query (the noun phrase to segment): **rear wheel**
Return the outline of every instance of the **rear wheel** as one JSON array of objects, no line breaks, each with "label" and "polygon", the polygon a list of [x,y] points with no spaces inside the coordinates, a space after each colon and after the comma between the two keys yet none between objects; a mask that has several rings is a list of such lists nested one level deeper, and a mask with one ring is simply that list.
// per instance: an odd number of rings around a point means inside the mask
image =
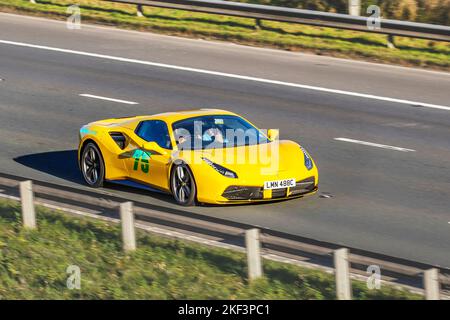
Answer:
[{"label": "rear wheel", "polygon": [[172,171],[171,178],[171,187],[174,198],[176,202],[180,205],[187,206],[191,206],[195,204],[196,194],[196,187],[194,179],[192,174],[188,166],[184,163],[180,163],[178,164],[174,164]]},{"label": "rear wheel", "polygon": [[105,173],[105,169],[103,159],[100,150],[94,143],[90,142],[84,147],[81,158],[81,169],[84,179],[89,186],[96,188],[100,187],[103,185]]}]

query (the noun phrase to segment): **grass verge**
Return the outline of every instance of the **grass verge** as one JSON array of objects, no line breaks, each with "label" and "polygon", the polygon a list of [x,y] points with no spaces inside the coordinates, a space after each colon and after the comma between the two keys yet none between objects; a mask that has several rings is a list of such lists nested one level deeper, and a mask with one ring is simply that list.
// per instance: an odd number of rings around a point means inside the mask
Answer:
[{"label": "grass verge", "polygon": [[82,16],[82,21],[110,25],[128,29],[157,32],[172,35],[229,41],[249,45],[277,48],[286,50],[311,52],[317,54],[387,63],[430,68],[445,70],[450,70],[450,47],[449,43],[407,38],[396,37],[396,49],[390,49],[386,47],[386,36],[328,28],[323,28],[294,24],[263,21],[262,29],[256,30],[254,19],[230,17],[177,10],[144,7],[146,17],[136,17],[136,6],[125,4],[119,4],[96,0],[39,0],[37,4],[33,4],[26,0],[0,0],[0,11],[21,13],[63,19],[68,17],[66,11],[68,6],[76,3],[80,5]]},{"label": "grass verge", "polygon": [[[38,208],[38,229],[32,231],[21,228],[20,207],[16,203],[0,200],[0,299],[335,299],[334,276],[323,272],[270,261],[264,261],[264,277],[249,284],[246,280],[246,260],[244,254],[222,249],[216,249],[188,242],[182,242],[138,232],[138,249],[134,253],[127,255],[122,252],[119,227],[102,221],[75,217]],[[380,290],[368,290],[363,282],[353,281],[353,293],[355,299],[421,299],[421,297],[399,289],[384,285]],[[78,265],[81,270],[81,290],[68,290],[66,284],[68,276],[66,270],[69,265]]]}]

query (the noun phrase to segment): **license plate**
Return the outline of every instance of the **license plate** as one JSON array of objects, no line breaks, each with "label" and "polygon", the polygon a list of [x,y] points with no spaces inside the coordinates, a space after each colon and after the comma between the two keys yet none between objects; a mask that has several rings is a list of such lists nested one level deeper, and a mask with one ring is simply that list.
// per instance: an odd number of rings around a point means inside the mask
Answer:
[{"label": "license plate", "polygon": [[264,189],[279,189],[291,187],[295,187],[296,185],[296,180],[294,179],[283,179],[285,180],[266,181],[264,184]]}]

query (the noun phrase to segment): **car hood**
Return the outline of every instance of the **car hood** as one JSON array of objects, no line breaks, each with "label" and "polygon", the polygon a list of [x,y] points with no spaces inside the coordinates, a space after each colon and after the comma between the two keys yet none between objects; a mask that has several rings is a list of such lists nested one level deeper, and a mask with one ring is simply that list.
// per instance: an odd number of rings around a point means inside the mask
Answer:
[{"label": "car hood", "polygon": [[263,144],[219,149],[210,149],[190,151],[183,151],[185,156],[188,155],[191,159],[195,159],[194,166],[201,166],[203,171],[205,165],[210,166],[201,158],[205,158],[228,169],[233,171],[238,175],[239,179],[248,182],[258,180],[294,178],[303,177],[309,173],[304,164],[304,156],[298,144],[292,141],[285,140]]}]

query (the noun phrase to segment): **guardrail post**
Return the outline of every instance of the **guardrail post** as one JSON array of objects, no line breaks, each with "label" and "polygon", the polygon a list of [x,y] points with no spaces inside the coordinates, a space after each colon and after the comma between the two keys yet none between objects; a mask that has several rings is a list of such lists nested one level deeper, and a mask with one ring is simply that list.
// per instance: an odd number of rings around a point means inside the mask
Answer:
[{"label": "guardrail post", "polygon": [[245,235],[247,256],[248,272],[248,278],[250,281],[262,277],[262,267],[260,249],[259,233],[259,229],[251,229],[246,231]]},{"label": "guardrail post", "polygon": [[137,7],[137,16],[140,17],[144,17],[143,6],[140,4],[138,4]]},{"label": "guardrail post", "polygon": [[126,252],[130,251],[134,251],[136,248],[135,229],[134,220],[133,203],[131,202],[120,203],[120,208],[121,226],[122,230],[123,248]]},{"label": "guardrail post", "polygon": [[261,19],[257,19],[259,18],[255,19],[255,29],[258,30],[262,29],[263,27]]},{"label": "guardrail post", "polygon": [[395,48],[395,43],[394,36],[390,34],[387,37],[387,47],[390,49],[395,49],[396,47]]},{"label": "guardrail post", "polygon": [[27,181],[20,182],[20,186],[21,206],[22,212],[23,226],[28,229],[36,229],[36,220],[34,202],[34,198],[32,185],[32,181],[29,180]]},{"label": "guardrail post", "polygon": [[434,268],[428,270],[424,271],[424,280],[425,296],[426,300],[439,300],[440,298],[439,274],[439,273],[438,269]]},{"label": "guardrail post", "polygon": [[350,277],[349,268],[348,249],[344,248],[334,250],[334,263],[335,271],[336,291],[336,295],[338,300],[351,300],[352,298],[351,282]]},{"label": "guardrail post", "polygon": [[361,12],[361,1],[359,0],[348,0],[348,11],[350,15],[355,16],[360,16]]}]

